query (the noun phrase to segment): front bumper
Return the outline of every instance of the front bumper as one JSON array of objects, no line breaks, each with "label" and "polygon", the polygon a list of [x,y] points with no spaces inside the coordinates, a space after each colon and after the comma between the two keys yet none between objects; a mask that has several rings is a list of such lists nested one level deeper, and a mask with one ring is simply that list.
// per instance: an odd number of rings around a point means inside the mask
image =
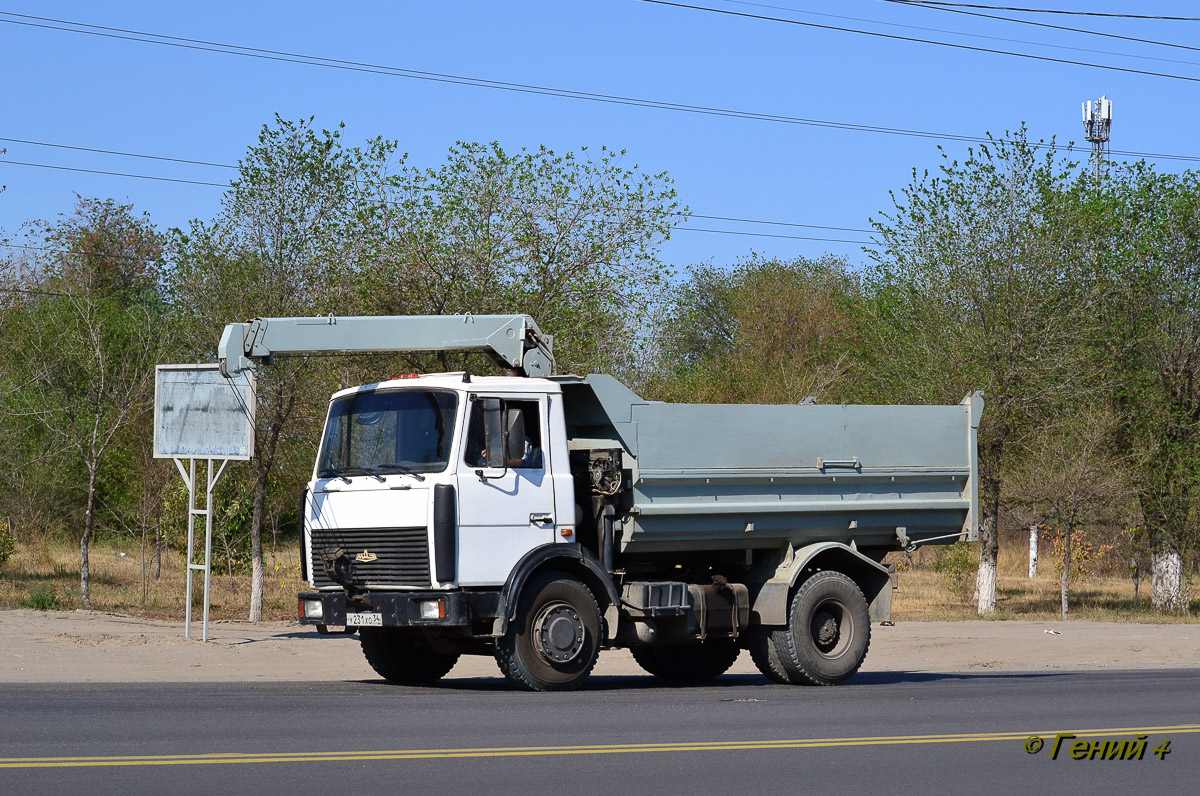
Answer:
[{"label": "front bumper", "polygon": [[[298,595],[299,620],[301,624],[334,627],[346,627],[348,613],[363,614],[380,614],[380,627],[470,627],[477,623],[487,623],[488,627],[498,613],[500,592],[429,591],[415,592],[369,592],[356,599],[369,601],[370,609],[358,605],[348,606],[345,592],[334,592],[305,592]],[[444,602],[444,615],[437,618],[422,618],[421,602],[440,600]],[[320,601],[322,608],[320,618],[305,616],[304,601]]]}]

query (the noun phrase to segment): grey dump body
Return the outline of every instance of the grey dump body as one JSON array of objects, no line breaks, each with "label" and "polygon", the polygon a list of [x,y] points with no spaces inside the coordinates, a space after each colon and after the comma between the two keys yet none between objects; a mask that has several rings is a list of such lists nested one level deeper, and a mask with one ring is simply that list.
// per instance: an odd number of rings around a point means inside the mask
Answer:
[{"label": "grey dump body", "polygon": [[978,521],[976,435],[983,401],[977,392],[956,406],[716,405],[666,404],[646,401],[608,375],[592,375],[585,378],[561,377],[570,444],[575,449],[621,447],[632,488],[614,527],[620,552],[632,554],[676,551],[800,547],[816,542],[835,541],[861,549],[895,549],[926,540],[976,540]]}]

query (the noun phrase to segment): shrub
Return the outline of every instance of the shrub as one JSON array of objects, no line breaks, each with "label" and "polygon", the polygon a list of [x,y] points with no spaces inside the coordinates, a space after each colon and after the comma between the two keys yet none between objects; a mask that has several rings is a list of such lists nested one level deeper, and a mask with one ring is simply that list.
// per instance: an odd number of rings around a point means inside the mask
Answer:
[{"label": "shrub", "polygon": [[33,587],[27,595],[18,601],[19,607],[30,608],[43,611],[58,610],[61,606],[56,589],[51,584],[40,584]]},{"label": "shrub", "polygon": [[972,543],[961,541],[941,548],[929,566],[931,570],[939,575],[944,585],[953,595],[956,600],[962,603],[969,603],[975,588],[978,561]]},{"label": "shrub", "polygon": [[11,533],[7,523],[0,519],[0,566],[3,566],[15,551],[16,544],[15,539]]}]

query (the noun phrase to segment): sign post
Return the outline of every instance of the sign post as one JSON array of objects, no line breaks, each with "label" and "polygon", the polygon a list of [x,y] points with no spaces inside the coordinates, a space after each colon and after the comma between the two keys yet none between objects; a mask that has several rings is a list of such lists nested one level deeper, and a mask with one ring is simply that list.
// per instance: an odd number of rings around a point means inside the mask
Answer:
[{"label": "sign post", "polygon": [[[220,375],[217,363],[189,365],[158,365],[156,370],[154,425],[154,458],[172,458],[188,489],[188,534],[186,568],[185,638],[191,639],[194,571],[204,572],[202,641],[208,641],[209,632],[213,498],[215,487],[229,461],[251,459],[254,447],[254,409],[256,401],[253,373],[248,372],[239,379],[227,379]],[[197,508],[197,459],[207,459],[205,508]],[[195,563],[195,535],[196,517],[205,516],[204,563]]]}]

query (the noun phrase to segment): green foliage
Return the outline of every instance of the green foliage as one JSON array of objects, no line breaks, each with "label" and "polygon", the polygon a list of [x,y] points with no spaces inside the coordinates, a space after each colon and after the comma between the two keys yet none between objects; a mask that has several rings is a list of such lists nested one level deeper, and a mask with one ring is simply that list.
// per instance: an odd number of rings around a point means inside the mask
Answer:
[{"label": "green foliage", "polygon": [[976,571],[978,560],[976,547],[971,543],[960,541],[951,545],[940,547],[932,561],[928,565],[931,570],[937,573],[944,586],[953,594],[956,600],[963,603],[969,602],[975,587]]},{"label": "green foliage", "polygon": [[811,395],[826,401],[839,401],[847,392],[855,364],[849,356],[860,330],[862,297],[858,281],[841,258],[779,260],[751,257],[726,270],[709,265],[692,267],[686,280],[675,288],[669,298],[667,316],[658,337],[663,371],[651,389],[653,397],[698,402],[796,403]]},{"label": "green foliage", "polygon": [[61,606],[57,590],[53,585],[44,583],[33,586],[26,596],[19,598],[18,607],[43,611],[60,610]]},{"label": "green foliage", "polygon": [[16,550],[16,542],[6,521],[0,520],[0,567],[2,567]]}]

